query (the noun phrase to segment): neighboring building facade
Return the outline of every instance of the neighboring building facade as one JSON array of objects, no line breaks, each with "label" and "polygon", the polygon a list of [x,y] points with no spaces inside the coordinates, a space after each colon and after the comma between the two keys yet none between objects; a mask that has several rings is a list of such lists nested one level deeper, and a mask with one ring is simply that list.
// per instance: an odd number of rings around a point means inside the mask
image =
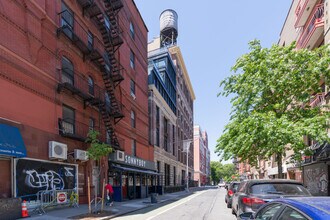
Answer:
[{"label": "neighboring building facade", "polygon": [[[161,25],[161,30],[160,37],[156,38],[148,44],[149,72],[149,119],[150,143],[155,147],[155,155],[154,157],[160,177],[158,179],[158,186],[165,186],[165,190],[173,186],[184,185],[186,182],[186,155],[183,151],[183,142],[188,140],[192,141],[193,105],[193,101],[195,98],[188,74],[179,48],[176,44],[177,30],[177,15],[175,11],[171,10],[165,10],[161,15],[160,21]],[[193,150],[190,146],[189,161],[189,166],[190,180],[192,179],[193,169]],[[164,22],[172,18],[176,19]],[[165,25],[172,24],[168,26]]]},{"label": "neighboring building facade", "polygon": [[[187,175],[188,177],[188,181],[192,181],[194,173],[194,164],[193,131],[193,127],[194,123],[193,114],[193,103],[195,99],[194,91],[190,80],[189,75],[184,62],[183,56],[179,47],[175,46],[176,47],[170,47],[169,50],[176,68],[177,76],[177,114],[177,125],[176,129],[177,139],[177,158],[180,163],[178,169],[179,180],[181,177],[181,183],[184,183]],[[188,150],[188,161],[187,158],[187,153],[184,148],[184,141],[192,141]],[[188,164],[188,175],[186,170],[187,162]]]},{"label": "neighboring building facade", "polygon": [[[115,199],[120,201],[124,199],[146,197],[151,184],[155,168],[153,148],[148,142],[147,29],[133,1],[114,0],[110,1],[67,0],[59,1],[0,1],[0,24],[5,34],[1,36],[0,113],[0,165],[3,169],[0,173],[0,198],[23,197],[44,190],[77,190],[80,203],[87,203],[87,183],[89,177],[92,186],[98,188],[98,193],[101,193],[103,179],[114,183]],[[100,164],[88,159],[86,152],[88,145],[85,141],[89,130],[100,131],[100,141],[111,144],[116,150],[109,165],[108,158],[101,159]],[[58,184],[51,184],[51,180],[36,187],[33,178],[45,176],[51,177],[50,172],[59,180]],[[96,174],[100,169],[101,175]],[[131,96],[133,90],[135,97]]]},{"label": "neighboring building facade", "polygon": [[[330,26],[329,21],[329,13],[330,11],[329,0],[308,0],[302,1],[294,0],[288,13],[288,18],[284,25],[279,42],[279,45],[288,45],[293,41],[297,41],[297,49],[307,48],[311,50],[319,47],[325,44],[329,44],[330,36],[329,30]],[[304,156],[302,164],[302,174],[304,185],[310,190],[313,195],[326,196],[330,196],[330,183],[329,179],[330,173],[330,145],[326,143],[322,144],[317,143],[309,138],[305,137],[305,141],[313,152],[313,156]],[[321,79],[320,84],[322,92],[318,94],[313,94],[313,98],[309,101],[311,107],[329,104],[329,82],[325,82]],[[293,175],[297,176],[297,173],[290,173]],[[294,165],[292,169],[297,170]]]},{"label": "neighboring building facade", "polygon": [[201,128],[199,125],[195,125],[194,128],[194,181],[198,183],[198,186],[203,186],[207,184],[210,184],[210,151],[208,147],[208,141],[207,132],[205,131],[202,132]]},{"label": "neighboring building facade", "polygon": [[148,57],[149,59],[149,120],[150,142],[154,147],[154,158],[161,176],[158,185],[163,186],[171,186],[176,185],[177,181],[175,171],[178,164],[176,157],[176,141],[175,137],[177,116],[176,118],[176,71],[169,52],[165,46],[164,47],[149,51]]},{"label": "neighboring building facade", "polygon": [[[329,0],[293,0],[286,19],[280,34],[280,38],[278,44],[285,47],[295,41],[297,49],[302,49],[304,48],[312,50],[330,42],[330,35],[329,31],[330,26],[329,21]],[[313,195],[320,195],[325,196],[330,195],[330,186],[329,182],[330,170],[330,144],[320,144],[306,137],[304,137],[306,143],[313,152],[313,156],[304,156],[302,163],[292,163],[289,158],[295,152],[291,151],[286,152],[286,157],[282,160],[284,177],[288,179],[294,179],[303,182]],[[266,178],[278,178],[278,166],[273,155],[268,161],[259,161],[258,169],[255,170],[259,172],[259,177]],[[314,94],[309,103],[311,107],[323,105],[329,103],[329,87],[324,80],[320,80],[320,85],[322,92],[318,94]]]}]

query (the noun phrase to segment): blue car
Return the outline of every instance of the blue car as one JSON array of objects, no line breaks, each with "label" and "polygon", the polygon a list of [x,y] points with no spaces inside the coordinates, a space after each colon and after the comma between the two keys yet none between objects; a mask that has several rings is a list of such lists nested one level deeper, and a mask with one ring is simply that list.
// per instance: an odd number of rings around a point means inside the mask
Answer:
[{"label": "blue car", "polygon": [[286,198],[275,200],[264,205],[254,214],[250,213],[244,213],[239,216],[238,215],[238,219],[247,220],[330,220],[330,197],[294,197],[290,198]]}]

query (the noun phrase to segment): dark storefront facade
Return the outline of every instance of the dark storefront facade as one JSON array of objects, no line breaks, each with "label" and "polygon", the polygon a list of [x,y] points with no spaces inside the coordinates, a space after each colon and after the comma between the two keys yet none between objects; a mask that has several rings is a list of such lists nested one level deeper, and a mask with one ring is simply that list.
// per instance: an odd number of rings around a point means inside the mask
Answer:
[{"label": "dark storefront facade", "polygon": [[148,197],[150,193],[155,193],[153,192],[161,193],[161,188],[159,179],[160,177],[155,168],[155,163],[151,161],[144,160],[130,155],[128,155],[121,151],[117,151],[110,155],[109,162],[109,170],[108,175],[110,184],[112,184],[114,191],[114,201],[122,201],[126,200],[144,198]]},{"label": "dark storefront facade", "polygon": [[313,150],[313,155],[309,156],[305,156],[302,167],[303,167],[303,180],[304,184],[309,190],[313,196],[330,196],[330,184],[329,180],[330,174],[330,144],[324,144],[320,145],[316,144],[311,147],[311,150]]}]

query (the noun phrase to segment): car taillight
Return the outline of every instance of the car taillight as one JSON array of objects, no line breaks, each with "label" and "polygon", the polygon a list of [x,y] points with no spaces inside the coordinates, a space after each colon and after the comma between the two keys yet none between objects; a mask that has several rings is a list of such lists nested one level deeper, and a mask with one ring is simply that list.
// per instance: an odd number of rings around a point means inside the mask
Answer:
[{"label": "car taillight", "polygon": [[246,205],[251,206],[257,204],[262,204],[267,203],[263,200],[258,198],[254,198],[244,197],[242,199],[242,203]]},{"label": "car taillight", "polygon": [[233,194],[234,194],[232,190],[228,190],[228,194],[229,196],[233,196]]}]

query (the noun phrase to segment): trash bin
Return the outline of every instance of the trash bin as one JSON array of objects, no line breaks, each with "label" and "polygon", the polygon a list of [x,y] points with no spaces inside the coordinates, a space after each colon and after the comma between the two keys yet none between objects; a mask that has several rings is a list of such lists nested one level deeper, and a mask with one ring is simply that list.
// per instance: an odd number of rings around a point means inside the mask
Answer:
[{"label": "trash bin", "polygon": [[158,194],[156,193],[151,193],[151,203],[157,203],[157,198]]}]

